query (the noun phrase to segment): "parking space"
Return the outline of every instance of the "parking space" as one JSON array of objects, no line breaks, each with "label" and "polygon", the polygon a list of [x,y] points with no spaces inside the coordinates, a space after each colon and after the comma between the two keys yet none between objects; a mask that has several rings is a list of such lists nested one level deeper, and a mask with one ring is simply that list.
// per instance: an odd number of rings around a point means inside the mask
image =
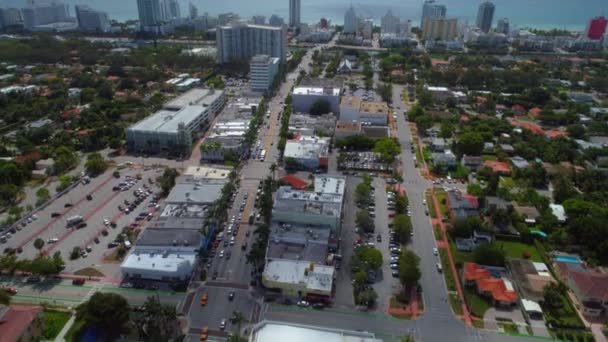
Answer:
[{"label": "parking space", "polygon": [[392,172],[392,166],[383,162],[379,153],[369,152],[343,152],[342,155],[344,157],[339,164],[339,168],[346,169],[360,170],[369,171],[373,171]]},{"label": "parking space", "polygon": [[[40,252],[34,248],[33,243],[38,237],[46,243],[41,251],[50,254],[60,251],[66,263],[66,267],[64,271],[70,273],[85,267],[102,263],[104,258],[108,251],[108,244],[116,239],[122,227],[130,225],[137,214],[127,214],[119,209],[119,205],[126,207],[124,200],[135,202],[134,192],[140,188],[148,194],[158,192],[158,188],[152,182],[158,175],[157,170],[145,170],[123,169],[120,178],[114,178],[112,169],[93,179],[87,184],[81,184],[65,195],[59,198],[42,210],[36,213],[37,218],[25,227],[4,244],[4,248],[21,248],[20,258],[35,258]],[[137,211],[155,211],[155,206],[148,206],[152,198],[150,194],[138,204],[132,208]],[[84,251],[78,259],[71,260],[70,255],[75,247],[80,247]],[[122,190],[115,188],[119,183],[132,182]],[[137,179],[140,174],[141,180]]]}]

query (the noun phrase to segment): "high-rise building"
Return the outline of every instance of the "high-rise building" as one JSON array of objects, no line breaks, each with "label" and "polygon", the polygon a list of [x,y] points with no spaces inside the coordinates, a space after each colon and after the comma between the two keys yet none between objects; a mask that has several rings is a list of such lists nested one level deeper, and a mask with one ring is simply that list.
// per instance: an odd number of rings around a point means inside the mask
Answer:
[{"label": "high-rise building", "polygon": [[20,9],[15,8],[0,8],[0,29],[23,25],[23,20]]},{"label": "high-rise building", "polygon": [[608,21],[605,17],[601,16],[600,17],[592,18],[589,23],[587,28],[586,33],[587,38],[594,40],[598,40],[602,38],[606,31],[608,25]]},{"label": "high-rise building", "polygon": [[403,36],[409,36],[411,33],[411,29],[412,25],[411,20],[407,20],[405,21],[400,23],[399,26],[399,31],[398,33]]},{"label": "high-rise building", "polygon": [[86,5],[76,5],[75,8],[76,15],[78,22],[79,28],[86,31],[94,31],[105,32],[110,29],[110,25],[107,13],[95,10]]},{"label": "high-rise building", "polygon": [[508,35],[510,31],[510,27],[508,18],[502,18],[498,20],[496,29],[497,33],[501,33],[507,35]]},{"label": "high-rise building", "polygon": [[194,19],[198,17],[198,9],[191,1],[189,4],[189,13],[190,19]]},{"label": "high-rise building", "polygon": [[157,26],[161,23],[162,19],[161,14],[161,6],[159,0],[137,0],[139,21],[142,29],[149,27]]},{"label": "high-rise building", "polygon": [[257,55],[252,58],[250,64],[250,73],[251,87],[252,91],[267,92],[271,88],[280,65],[280,59],[276,57],[271,57],[267,55]]},{"label": "high-rise building", "polygon": [[161,16],[164,21],[170,21],[174,19],[177,19],[181,17],[180,8],[179,4],[177,0],[161,0]]},{"label": "high-rise building", "polygon": [[218,63],[226,63],[232,60],[239,59],[248,59],[255,55],[266,55],[279,58],[284,63],[286,56],[286,30],[282,27],[278,27],[248,24],[242,23],[236,23],[228,26],[219,26],[216,31],[217,47],[217,57]]},{"label": "high-rise building", "polygon": [[422,36],[424,40],[429,40],[433,41],[435,40],[450,41],[455,39],[458,35],[458,23],[457,18],[431,17],[424,18],[425,19],[422,31]]},{"label": "high-rise building", "polygon": [[367,18],[362,21],[362,25],[361,34],[364,40],[371,40],[373,36],[373,19],[369,18]]},{"label": "high-rise building", "polygon": [[36,26],[69,21],[68,14],[68,9],[66,5],[58,1],[50,0],[27,0],[27,7],[22,9],[24,25],[26,29],[32,29]]},{"label": "high-rise building", "polygon": [[289,24],[290,26],[295,28],[299,28],[301,21],[301,4],[300,0],[289,0]]},{"label": "high-rise building", "polygon": [[329,29],[329,21],[325,18],[321,18],[319,24],[319,28],[324,29]]},{"label": "high-rise building", "polygon": [[231,12],[227,12],[229,13],[222,13],[218,15],[218,21],[220,26],[228,25],[234,23],[239,22],[240,18],[238,14]]},{"label": "high-rise building", "polygon": [[494,12],[495,10],[495,5],[491,2],[487,1],[480,4],[478,11],[476,23],[477,27],[481,29],[485,33],[489,32],[492,26]]},{"label": "high-rise building", "polygon": [[284,24],[284,19],[274,14],[269,18],[269,22],[270,26],[278,27],[282,27]]},{"label": "high-rise building", "polygon": [[344,25],[343,32],[349,34],[354,34],[357,32],[358,26],[358,19],[355,11],[352,5],[351,5],[349,9],[346,12],[344,16]]},{"label": "high-rise building", "polygon": [[421,28],[424,24],[424,19],[427,17],[445,17],[447,12],[446,6],[435,3],[435,0],[426,0],[423,5],[422,14],[420,24]]},{"label": "high-rise building", "polygon": [[382,16],[381,23],[381,33],[383,34],[388,33],[395,34],[399,32],[400,20],[400,18],[396,16],[395,17],[390,9],[383,18]]},{"label": "high-rise building", "polygon": [[266,20],[265,16],[260,15],[257,15],[253,16],[251,21],[256,25],[264,25]]}]

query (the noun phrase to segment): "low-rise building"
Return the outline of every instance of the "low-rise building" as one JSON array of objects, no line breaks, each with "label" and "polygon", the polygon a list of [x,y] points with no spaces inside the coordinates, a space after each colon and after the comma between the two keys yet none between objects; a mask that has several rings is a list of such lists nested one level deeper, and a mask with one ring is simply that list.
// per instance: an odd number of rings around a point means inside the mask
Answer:
[{"label": "low-rise building", "polygon": [[36,178],[45,178],[55,173],[55,163],[54,159],[50,158],[46,159],[38,160],[35,164],[35,168],[32,172],[32,176]]},{"label": "low-rise building", "polygon": [[445,150],[447,151],[441,152],[432,153],[431,156],[434,165],[435,165],[439,166],[443,168],[450,168],[456,165],[457,163],[457,159],[455,154],[450,150]]},{"label": "low-rise building", "polygon": [[523,217],[525,222],[530,225],[535,225],[536,221],[540,216],[539,212],[535,207],[531,206],[515,206],[513,207],[515,211],[516,212]]},{"label": "low-rise building", "polygon": [[478,294],[490,299],[495,306],[510,307],[517,305],[519,297],[511,281],[502,275],[500,278],[492,276],[494,267],[482,266],[465,261],[463,275],[465,285],[475,287]]},{"label": "low-rise building", "polygon": [[306,261],[286,260],[270,260],[266,264],[262,277],[262,282],[266,288],[280,290],[283,295],[291,297],[318,298],[330,299],[332,293],[335,270],[333,266],[329,266],[321,265]]},{"label": "low-rise building", "polygon": [[480,169],[484,162],[482,157],[478,156],[473,156],[463,155],[461,162],[461,165],[468,169],[472,172],[476,172]]},{"label": "low-rise building", "polygon": [[388,125],[388,119],[389,111],[388,106],[386,102],[361,102],[360,109],[359,117],[359,121],[365,126],[384,126]]},{"label": "low-rise building", "polygon": [[565,208],[562,206],[564,205],[558,204],[553,203],[549,205],[553,215],[557,218],[558,222],[562,223],[566,222],[567,218],[567,216],[565,212]]},{"label": "low-rise building", "polygon": [[566,283],[574,293],[581,306],[582,312],[585,316],[592,317],[599,317],[605,315],[608,309],[608,273],[600,272],[589,268],[581,262],[569,262],[555,261],[557,272],[562,281]]},{"label": "low-rise building", "polygon": [[479,203],[478,198],[472,195],[460,192],[459,190],[451,190],[446,192],[447,196],[447,203],[451,218],[454,220],[463,220],[469,217],[474,217],[479,216]]},{"label": "low-rise building", "polygon": [[329,138],[325,138],[313,136],[297,136],[297,137],[286,142],[284,153],[284,159],[292,158],[299,166],[310,170],[314,170],[327,167],[328,163],[329,142]]},{"label": "low-rise building", "polygon": [[361,105],[362,101],[360,97],[356,96],[342,96],[340,104],[340,109],[339,113],[340,113],[339,119],[342,121],[355,121],[359,120],[359,116],[361,109]]},{"label": "low-rise building", "polygon": [[341,89],[338,87],[330,86],[326,87],[308,86],[298,86],[293,89],[292,96],[292,103],[294,112],[309,113],[312,106],[319,101],[325,101],[329,103],[330,111],[336,114],[340,114],[340,99]]},{"label": "low-rise building", "polygon": [[216,123],[212,129],[212,133],[206,138],[204,143],[201,146],[201,160],[209,162],[223,162],[227,153],[233,153],[239,157],[248,150],[244,143],[244,137],[249,127],[250,120],[235,120],[233,121]]},{"label": "low-rise building", "polygon": [[272,342],[293,340],[296,336],[298,341],[348,342],[382,342],[380,338],[376,338],[374,334],[360,330],[354,331],[348,331],[330,328],[311,326],[300,324],[277,322],[262,321],[254,326],[252,330],[252,334],[249,341],[254,342]]},{"label": "low-rise building", "polygon": [[165,104],[161,110],[138,122],[127,129],[127,145],[128,149],[135,152],[158,153],[177,154],[186,155],[190,153],[193,141],[197,136],[205,123],[223,108],[225,101],[224,91],[211,89],[192,89],[179,97]]},{"label": "low-rise building", "polygon": [[36,306],[29,306],[15,305],[7,306],[0,303],[0,341],[4,342],[23,341],[32,341],[39,340],[42,332],[40,324],[35,324],[35,322],[40,316],[43,310],[42,307]]},{"label": "low-rise building", "polygon": [[356,121],[337,121],[335,131],[335,138],[338,139],[344,138],[349,136],[358,135],[362,134],[362,126],[360,122]]},{"label": "low-rise building", "polygon": [[425,90],[429,91],[435,100],[440,102],[444,102],[449,98],[453,97],[453,93],[450,89],[446,87],[436,86],[427,86],[429,85],[425,86]]},{"label": "low-rise building", "polygon": [[187,251],[164,247],[159,248],[155,247],[150,248],[136,246],[121,265],[121,270],[122,274],[125,278],[146,279],[165,281],[185,281],[189,280],[197,264],[198,257],[196,251]]}]

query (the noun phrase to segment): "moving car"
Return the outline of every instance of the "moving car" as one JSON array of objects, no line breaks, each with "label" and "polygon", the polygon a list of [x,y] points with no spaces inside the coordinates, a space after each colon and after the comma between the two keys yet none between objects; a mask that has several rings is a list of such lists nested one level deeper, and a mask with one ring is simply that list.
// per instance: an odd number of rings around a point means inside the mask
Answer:
[{"label": "moving car", "polygon": [[73,279],[72,282],[73,285],[84,285],[85,283],[85,279],[83,278],[75,278],[77,279]]},{"label": "moving car", "polygon": [[18,292],[19,291],[15,288],[11,287],[2,287],[1,289],[10,294],[11,295],[16,295]]},{"label": "moving car", "polygon": [[207,340],[209,332],[209,328],[206,326],[201,330],[200,339],[202,341],[203,341]]},{"label": "moving car", "polygon": [[222,319],[219,326],[220,330],[224,330],[226,327],[226,319]]},{"label": "moving car", "polygon": [[203,306],[207,305],[208,301],[208,295],[207,293],[203,293],[201,296],[200,302],[201,306]]},{"label": "moving car", "polygon": [[228,298],[230,302],[231,301],[233,300],[235,296],[235,292],[234,291],[230,291],[229,294]]}]

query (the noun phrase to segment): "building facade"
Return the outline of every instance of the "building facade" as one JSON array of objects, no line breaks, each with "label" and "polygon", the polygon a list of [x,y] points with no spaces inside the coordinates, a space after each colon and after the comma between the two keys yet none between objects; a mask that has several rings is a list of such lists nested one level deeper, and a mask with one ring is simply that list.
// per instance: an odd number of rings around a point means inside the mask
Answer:
[{"label": "building facade", "polygon": [[355,11],[352,5],[351,6],[345,13],[344,18],[344,24],[343,33],[350,34],[356,34],[358,27],[358,19]]},{"label": "building facade", "polygon": [[273,14],[269,19],[269,25],[275,27],[281,27],[284,25],[284,21],[283,18]]},{"label": "building facade", "polygon": [[286,58],[286,33],[284,28],[280,27],[257,25],[239,23],[228,26],[221,26],[217,28],[217,57],[218,63],[226,63],[236,59],[248,59],[255,55],[263,54],[272,57],[278,57],[283,63]]},{"label": "building facade", "polygon": [[507,35],[509,35],[510,31],[510,27],[509,20],[508,18],[502,18],[498,20],[496,29],[497,33],[501,33]]},{"label": "building facade", "polygon": [[272,87],[275,77],[279,70],[280,59],[276,57],[271,57],[267,55],[257,55],[252,58],[250,64],[250,78],[252,91],[261,92],[266,92]]},{"label": "building facade", "polygon": [[340,111],[340,88],[332,87],[309,87],[299,86],[294,88],[292,95],[292,103],[294,112],[309,113],[312,106],[318,101],[325,101],[329,103],[331,112],[337,115]]},{"label": "building facade", "polygon": [[432,40],[451,41],[458,37],[458,25],[457,18],[433,17],[427,17],[424,22],[422,35],[424,40]]},{"label": "building facade", "polygon": [[75,8],[76,15],[78,22],[79,27],[81,30],[90,31],[105,32],[110,29],[110,23],[108,18],[107,13],[91,9],[89,6],[83,5],[76,5]]},{"label": "building facade", "polygon": [[382,17],[381,22],[381,33],[383,34],[390,33],[394,34],[399,33],[400,19],[400,18],[394,15],[393,14],[391,10],[389,10],[386,14],[386,15]]},{"label": "building facade", "polygon": [[143,30],[147,27],[151,27],[156,26],[160,24],[162,20],[161,13],[161,6],[159,0],[137,0],[138,12],[140,26]]},{"label": "building facade", "polygon": [[587,27],[586,34],[587,38],[594,40],[602,39],[606,31],[608,24],[608,19],[602,16],[591,19]]},{"label": "building facade", "polygon": [[371,40],[373,35],[373,28],[374,24],[373,23],[373,19],[369,18],[367,18],[362,21],[362,25],[361,34],[364,40]]},{"label": "building facade", "polygon": [[165,21],[169,21],[180,18],[181,16],[180,6],[178,1],[176,0],[161,0],[161,8],[160,6],[161,14],[161,18]]},{"label": "building facade", "polygon": [[477,27],[481,29],[482,31],[486,33],[490,31],[492,25],[493,17],[495,9],[495,5],[488,1],[487,1],[480,4],[478,11],[476,23]]},{"label": "building facade", "polygon": [[42,1],[28,0],[27,7],[22,9],[22,14],[25,28],[32,31],[36,26],[69,21],[68,13],[68,9],[66,5],[57,1]]}]

